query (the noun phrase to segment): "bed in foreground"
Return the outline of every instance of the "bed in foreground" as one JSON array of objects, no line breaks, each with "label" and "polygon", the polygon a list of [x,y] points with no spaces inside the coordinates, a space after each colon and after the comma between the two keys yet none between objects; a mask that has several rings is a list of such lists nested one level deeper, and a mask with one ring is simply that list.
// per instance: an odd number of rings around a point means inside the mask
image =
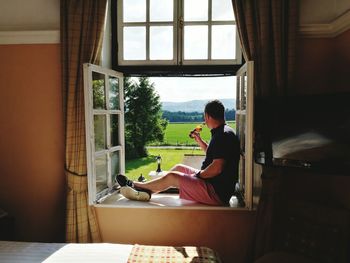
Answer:
[{"label": "bed in foreground", "polygon": [[216,252],[209,248],[205,247],[184,246],[182,247],[162,246],[129,245],[125,244],[97,243],[82,244],[48,243],[22,242],[4,241],[0,241],[0,262],[12,263],[17,262],[25,263],[42,262],[48,263],[61,262],[104,262],[123,263],[128,262],[132,263],[155,262],[169,263],[174,262],[220,263],[221,261]]}]

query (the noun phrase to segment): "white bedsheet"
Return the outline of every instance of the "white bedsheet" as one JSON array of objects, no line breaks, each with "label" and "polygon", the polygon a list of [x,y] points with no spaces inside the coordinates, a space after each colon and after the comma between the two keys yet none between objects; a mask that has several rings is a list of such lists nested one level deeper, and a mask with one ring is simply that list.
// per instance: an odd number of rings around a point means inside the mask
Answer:
[{"label": "white bedsheet", "polygon": [[132,249],[133,245],[120,244],[100,243],[79,244],[49,243],[20,242],[4,241],[0,241],[0,262],[3,263],[32,263],[36,262],[55,263],[62,262],[66,263],[73,262],[102,262],[106,263],[110,262],[117,263],[123,263],[127,262],[130,253]]}]

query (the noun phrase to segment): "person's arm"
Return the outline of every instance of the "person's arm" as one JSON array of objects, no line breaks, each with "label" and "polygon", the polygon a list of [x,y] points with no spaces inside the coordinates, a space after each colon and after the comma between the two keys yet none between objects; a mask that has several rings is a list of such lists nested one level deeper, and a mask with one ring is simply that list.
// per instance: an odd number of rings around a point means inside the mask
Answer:
[{"label": "person's arm", "polygon": [[197,177],[204,179],[214,177],[218,175],[223,171],[225,163],[225,160],[223,159],[214,159],[212,163],[206,168],[198,173],[197,172]]},{"label": "person's arm", "polygon": [[205,153],[207,149],[208,148],[208,144],[204,141],[202,139],[200,136],[201,135],[197,132],[193,132],[192,135],[195,140],[197,143]]}]

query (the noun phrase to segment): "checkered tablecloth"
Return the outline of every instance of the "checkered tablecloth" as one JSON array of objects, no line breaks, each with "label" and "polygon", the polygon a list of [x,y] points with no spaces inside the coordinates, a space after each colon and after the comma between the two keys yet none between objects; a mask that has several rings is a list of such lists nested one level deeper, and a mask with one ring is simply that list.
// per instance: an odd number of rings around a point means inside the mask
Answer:
[{"label": "checkered tablecloth", "polygon": [[184,262],[201,263],[221,263],[217,253],[213,250],[209,248],[205,247],[197,247],[187,246],[183,247],[161,246],[154,246],[138,245],[134,245],[130,254],[128,261],[128,263],[167,263],[180,263]]}]

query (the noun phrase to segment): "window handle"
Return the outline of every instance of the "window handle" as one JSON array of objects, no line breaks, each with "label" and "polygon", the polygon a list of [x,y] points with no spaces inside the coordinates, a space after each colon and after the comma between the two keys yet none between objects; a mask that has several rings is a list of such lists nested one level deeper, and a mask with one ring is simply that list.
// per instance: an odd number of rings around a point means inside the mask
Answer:
[{"label": "window handle", "polygon": [[184,27],[184,18],[181,16],[179,19],[179,27],[182,28]]}]

